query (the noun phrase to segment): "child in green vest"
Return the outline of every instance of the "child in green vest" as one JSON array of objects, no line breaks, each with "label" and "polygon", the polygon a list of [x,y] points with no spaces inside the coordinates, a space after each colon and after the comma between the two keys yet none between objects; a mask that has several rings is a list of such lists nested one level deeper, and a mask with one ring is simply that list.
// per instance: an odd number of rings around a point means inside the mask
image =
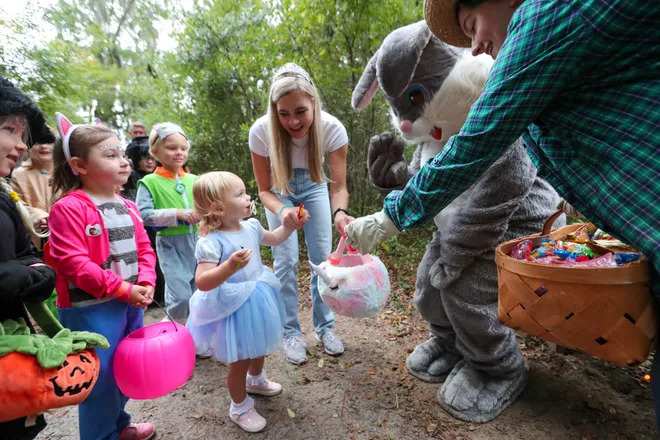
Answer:
[{"label": "child in green vest", "polygon": [[165,279],[165,301],[166,307],[171,316],[176,319],[186,319],[189,312],[189,300],[196,288],[194,279],[196,267],[195,246],[198,235],[196,224],[200,221],[194,209],[192,188],[199,176],[185,173],[182,168],[187,160],[190,146],[188,140],[181,127],[172,123],[163,123],[154,126],[149,137],[150,153],[155,156],[162,165],[156,168],[154,173],[144,176],[138,183],[136,201],[145,225],[157,229],[156,247],[159,263]]}]

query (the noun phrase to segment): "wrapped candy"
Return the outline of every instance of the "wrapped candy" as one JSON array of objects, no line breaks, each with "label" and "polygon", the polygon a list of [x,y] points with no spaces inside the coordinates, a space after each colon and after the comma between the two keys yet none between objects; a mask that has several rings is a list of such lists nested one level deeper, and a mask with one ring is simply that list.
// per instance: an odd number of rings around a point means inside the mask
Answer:
[{"label": "wrapped candy", "polygon": [[617,253],[615,256],[616,263],[620,265],[627,264],[627,263],[635,261],[641,258],[641,254],[637,253]]},{"label": "wrapped candy", "polygon": [[532,244],[531,240],[524,240],[515,246],[511,251],[511,257],[520,260],[531,260],[531,250]]},{"label": "wrapped candy", "polygon": [[587,243],[591,241],[590,234],[590,227],[586,224],[581,226],[573,232],[567,235],[564,240],[576,243]]},{"label": "wrapped candy", "polygon": [[544,258],[544,257],[553,255],[554,251],[554,243],[551,239],[543,238],[541,245],[537,248],[531,251],[530,256],[533,260],[540,258]]},{"label": "wrapped candy", "polygon": [[609,234],[608,234],[600,229],[597,229],[595,233],[594,232],[593,240],[608,240],[615,239]]}]

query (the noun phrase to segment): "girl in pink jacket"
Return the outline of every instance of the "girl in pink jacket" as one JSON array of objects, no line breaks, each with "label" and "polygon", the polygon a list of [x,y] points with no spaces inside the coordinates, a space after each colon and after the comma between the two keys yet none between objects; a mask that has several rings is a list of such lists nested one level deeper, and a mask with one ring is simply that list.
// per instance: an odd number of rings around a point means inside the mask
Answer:
[{"label": "girl in pink jacket", "polygon": [[111,344],[110,349],[97,351],[101,366],[98,381],[89,397],[79,407],[79,427],[81,440],[145,440],[153,437],[156,432],[151,423],[130,424],[130,415],[123,410],[128,398],[121,393],[115,381],[112,366],[114,351],[121,340],[131,332],[143,326],[143,308],[152,302],[155,282],[155,255],[135,204],[115,194],[115,187],[123,185],[129,177],[131,169],[118,139],[109,128],[95,125],[74,125],[58,112],[56,118],[60,138],[54,147],[54,191],[61,191],[62,195],[52,208],[49,218],[51,232],[47,259],[57,272],[56,288],[59,317],[63,325],[72,330],[84,330],[103,334]]}]

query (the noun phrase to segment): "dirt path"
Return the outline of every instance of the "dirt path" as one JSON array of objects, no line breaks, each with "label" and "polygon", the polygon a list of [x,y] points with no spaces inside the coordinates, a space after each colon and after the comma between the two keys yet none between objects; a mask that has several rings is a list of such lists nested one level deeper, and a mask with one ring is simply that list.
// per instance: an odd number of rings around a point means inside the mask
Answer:
[{"label": "dirt path", "polygon": [[[315,349],[309,301],[301,303],[301,321],[305,339],[311,351],[310,362],[300,368],[285,362],[281,354],[270,356],[265,365],[272,378],[282,383],[285,392],[273,398],[255,398],[259,410],[269,422],[264,433],[245,434],[228,419],[229,396],[223,381],[228,367],[210,360],[198,360],[194,376],[184,387],[164,397],[151,401],[130,401],[127,408],[136,421],[150,421],[156,425],[159,439],[418,439],[432,438],[448,440],[514,439],[639,440],[656,438],[650,391],[641,378],[648,369],[648,364],[633,370],[618,368],[583,355],[562,355],[551,352],[548,345],[534,338],[521,335],[520,340],[529,365],[529,385],[518,401],[493,422],[481,425],[460,422],[447,415],[436,402],[437,385],[422,383],[406,373],[405,358],[415,345],[428,337],[424,324],[417,316],[411,302],[409,285],[403,282],[391,298],[390,308],[378,317],[362,321],[337,317],[336,332],[345,341],[346,353],[337,359]],[[49,425],[39,438],[74,440],[78,438],[76,407],[52,411],[47,417]],[[146,321],[150,324],[163,316],[159,310],[148,310]]]}]

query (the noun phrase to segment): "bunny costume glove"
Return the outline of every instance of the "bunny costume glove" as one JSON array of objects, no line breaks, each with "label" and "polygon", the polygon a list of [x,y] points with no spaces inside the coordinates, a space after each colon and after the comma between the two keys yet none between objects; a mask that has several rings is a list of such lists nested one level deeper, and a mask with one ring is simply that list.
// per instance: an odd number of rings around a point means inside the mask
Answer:
[{"label": "bunny costume glove", "polygon": [[345,231],[348,245],[354,247],[362,254],[367,254],[379,246],[384,241],[396,235],[400,232],[384,211],[378,213],[363,217],[354,220],[346,226]]}]

